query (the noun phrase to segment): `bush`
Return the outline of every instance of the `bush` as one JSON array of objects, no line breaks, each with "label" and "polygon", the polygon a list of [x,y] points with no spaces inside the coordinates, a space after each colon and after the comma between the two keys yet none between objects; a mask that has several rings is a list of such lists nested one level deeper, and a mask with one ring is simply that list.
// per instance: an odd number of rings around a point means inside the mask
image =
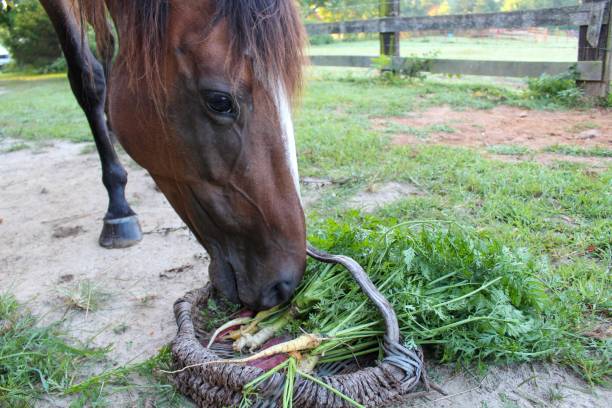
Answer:
[{"label": "bush", "polygon": [[62,73],[67,71],[67,63],[64,57],[62,56],[50,64],[45,66],[38,69],[37,68],[37,72],[42,74],[55,73]]},{"label": "bush", "polygon": [[335,41],[332,35],[328,34],[324,35],[314,35],[309,37],[309,41],[311,45],[322,45],[331,44]]},{"label": "bush", "polygon": [[544,74],[537,78],[532,78],[528,80],[528,87],[526,96],[532,98],[548,99],[560,104],[572,107],[579,105],[583,100],[584,94],[582,90],[578,87],[577,82],[579,74],[574,66],[568,72],[556,75],[550,75]]},{"label": "bush", "polygon": [[403,79],[419,79],[421,80],[425,78],[424,72],[431,70],[432,60],[437,57],[438,52],[432,52],[421,56],[413,54],[409,57],[404,59],[402,65],[398,67],[394,67],[392,58],[388,56],[382,55],[371,60],[373,68],[379,70],[381,74],[380,78],[385,82],[394,83]]},{"label": "bush", "polygon": [[3,19],[5,29],[0,32],[0,39],[8,49],[19,66],[32,66],[38,68],[49,66],[59,59],[62,55],[60,45],[52,25],[43,8],[37,0],[21,0],[10,12],[10,16]]}]

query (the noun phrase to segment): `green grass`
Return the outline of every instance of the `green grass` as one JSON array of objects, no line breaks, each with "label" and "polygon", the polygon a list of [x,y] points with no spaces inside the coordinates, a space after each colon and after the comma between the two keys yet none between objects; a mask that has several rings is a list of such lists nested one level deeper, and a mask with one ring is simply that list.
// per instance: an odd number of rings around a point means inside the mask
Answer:
[{"label": "green grass", "polygon": [[515,145],[493,145],[486,148],[489,153],[501,155],[524,155],[529,153],[532,151],[528,148],[523,146]]},{"label": "green grass", "polygon": [[592,157],[612,157],[612,149],[608,149],[601,147],[596,147],[584,148],[576,146],[564,145],[556,145],[548,147],[544,150],[548,152],[556,153],[573,156]]},{"label": "green grass", "polygon": [[[415,55],[419,56],[437,52],[436,58],[447,59],[503,60],[512,61],[577,61],[577,40],[573,38],[549,36],[547,41],[538,42],[531,39],[515,40],[511,39],[477,38],[457,37],[451,38],[438,36],[401,39],[401,56]],[[331,44],[311,46],[309,51],[310,55],[364,55],[377,56],[379,52],[379,42],[374,40],[360,41],[336,42]]]},{"label": "green grass", "polygon": [[39,400],[51,396],[67,401],[71,408],[109,406],[107,398],[114,393],[128,391],[133,394],[137,393],[141,402],[153,398],[159,406],[172,407],[185,406],[184,399],[178,395],[165,376],[158,371],[162,369],[169,370],[171,365],[169,348],[165,347],[158,354],[145,361],[117,368],[103,368],[101,373],[93,375],[85,373],[100,371],[100,367],[109,367],[108,361],[105,359],[108,349],[96,349],[81,345],[76,345],[64,336],[60,321],[49,326],[39,324],[39,320],[17,303],[11,295],[0,292],[0,407],[22,408],[36,406]]},{"label": "green grass", "polygon": [[20,139],[28,141],[38,141],[51,138],[56,138],[78,142],[91,140],[90,132],[82,112],[74,98],[70,96],[70,88],[65,75],[46,75],[42,76],[11,74],[1,74],[0,79],[0,92],[0,100],[3,107],[0,111],[0,137],[7,137]]},{"label": "green grass", "polygon": [[17,142],[12,144],[6,148],[0,150],[0,152],[5,153],[10,153],[28,149],[30,146],[29,144],[21,142]]},{"label": "green grass", "polygon": [[98,359],[104,355],[105,351],[68,345],[62,337],[58,325],[40,326],[34,317],[20,307],[12,296],[0,293],[0,406],[13,407],[29,407],[39,398],[45,394],[60,394],[70,386],[82,363]]}]

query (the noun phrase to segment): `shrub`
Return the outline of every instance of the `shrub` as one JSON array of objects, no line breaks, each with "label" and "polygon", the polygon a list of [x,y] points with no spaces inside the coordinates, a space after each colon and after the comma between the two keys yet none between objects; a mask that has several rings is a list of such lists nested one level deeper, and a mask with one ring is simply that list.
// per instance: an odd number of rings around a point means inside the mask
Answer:
[{"label": "shrub", "polygon": [[432,60],[437,56],[438,52],[432,52],[419,57],[413,53],[410,57],[404,59],[401,66],[394,66],[392,58],[388,56],[382,55],[372,59],[372,64],[373,68],[379,70],[381,74],[381,79],[386,82],[394,83],[398,80],[405,79],[424,79],[425,77],[424,72],[431,70]]},{"label": "shrub", "polygon": [[331,44],[335,41],[332,35],[328,34],[324,35],[314,35],[309,37],[309,41],[311,45],[322,45]]},{"label": "shrub", "polygon": [[574,66],[568,72],[556,75],[543,74],[538,78],[530,78],[528,81],[528,88],[526,92],[526,97],[535,98],[547,99],[560,104],[572,107],[579,105],[583,100],[584,94],[582,90],[578,87],[577,82],[579,74]]},{"label": "shrub", "polygon": [[19,66],[45,67],[57,61],[62,55],[59,43],[52,25],[43,8],[37,0],[21,0],[10,12],[10,16],[3,19],[5,30],[0,31],[0,39],[9,50]]}]

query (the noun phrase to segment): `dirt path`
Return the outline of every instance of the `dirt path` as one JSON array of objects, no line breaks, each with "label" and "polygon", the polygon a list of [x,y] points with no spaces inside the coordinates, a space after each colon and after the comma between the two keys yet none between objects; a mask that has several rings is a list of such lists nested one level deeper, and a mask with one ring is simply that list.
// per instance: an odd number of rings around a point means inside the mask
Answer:
[{"label": "dirt path", "polygon": [[[140,216],[145,238],[139,245],[125,250],[106,250],[98,246],[97,240],[106,203],[106,193],[100,181],[98,158],[94,153],[82,154],[83,145],[57,142],[41,149],[0,154],[0,274],[1,290],[12,293],[35,313],[50,322],[63,318],[70,335],[99,346],[114,345],[109,356],[116,365],[150,357],[174,336],[176,327],[172,313],[172,303],[186,291],[202,285],[207,281],[207,258],[203,250],[186,229],[143,170],[129,164],[128,199]],[[612,393],[601,389],[592,390],[572,373],[559,367],[536,365],[524,365],[516,367],[492,369],[485,378],[477,378],[466,372],[455,376],[447,367],[431,367],[431,377],[446,387],[455,396],[441,400],[434,394],[430,403],[424,400],[415,401],[416,406],[441,407],[531,407],[539,404],[572,408],[606,406],[605,401],[612,399]],[[63,298],[68,294],[74,296],[76,286],[90,281],[96,289],[105,293],[98,310],[86,312],[70,309]],[[135,406],[137,397],[128,395],[114,397],[113,406]],[[65,406],[65,402],[55,402],[49,406]]]},{"label": "dirt path", "polygon": [[[171,306],[173,301],[188,290],[204,284],[207,280],[207,264],[204,251],[185,229],[162,195],[155,190],[152,179],[142,170],[129,169],[128,199],[140,217],[145,237],[141,244],[125,250],[106,250],[96,244],[107,200],[100,178],[99,162],[95,154],[80,154],[83,145],[56,143],[38,155],[27,150],[1,155],[0,166],[0,279],[3,290],[13,293],[20,302],[26,303],[34,312],[49,321],[59,320],[67,312],[66,321],[72,335],[83,340],[93,338],[93,344],[99,346],[114,344],[110,357],[120,364],[139,356],[143,359],[151,356],[175,334],[175,326]],[[78,286],[90,281],[95,291],[104,292],[99,310],[86,313],[67,308],[63,296],[76,296]]]}]

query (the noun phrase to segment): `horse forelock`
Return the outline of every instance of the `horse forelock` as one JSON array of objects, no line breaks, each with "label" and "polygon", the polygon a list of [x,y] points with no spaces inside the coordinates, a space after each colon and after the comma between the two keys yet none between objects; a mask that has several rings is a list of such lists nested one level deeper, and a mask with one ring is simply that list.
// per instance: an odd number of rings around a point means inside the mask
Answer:
[{"label": "horse forelock", "polygon": [[284,90],[289,100],[295,101],[302,85],[303,66],[306,58],[303,53],[305,33],[295,2],[291,0],[252,0],[248,1],[236,0],[217,0],[216,5],[218,18],[224,18],[227,24],[231,40],[230,67],[238,69],[250,61],[255,78],[271,91],[277,90],[279,81],[283,84]]}]

